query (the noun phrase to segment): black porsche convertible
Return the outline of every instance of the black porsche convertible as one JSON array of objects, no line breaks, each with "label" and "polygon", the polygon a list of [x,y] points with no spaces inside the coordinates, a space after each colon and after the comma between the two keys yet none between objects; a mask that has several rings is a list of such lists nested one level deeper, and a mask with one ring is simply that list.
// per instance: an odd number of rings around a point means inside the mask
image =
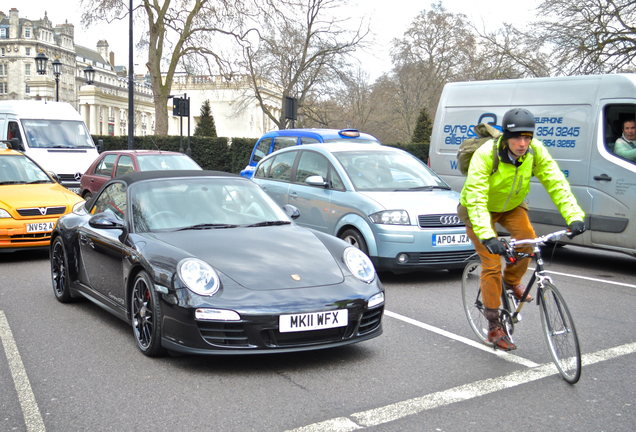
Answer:
[{"label": "black porsche convertible", "polygon": [[79,297],[86,298],[131,324],[137,345],[144,355],[157,356],[169,351],[193,354],[223,354],[301,351],[339,346],[369,339],[381,335],[384,304],[384,290],[369,259],[365,254],[336,237],[299,227],[292,221],[300,214],[294,206],[278,207],[253,181],[232,174],[209,171],[155,171],[134,173],[115,178],[106,183],[95,197],[59,220],[52,234],[50,250],[52,282],[55,296],[63,304]]}]

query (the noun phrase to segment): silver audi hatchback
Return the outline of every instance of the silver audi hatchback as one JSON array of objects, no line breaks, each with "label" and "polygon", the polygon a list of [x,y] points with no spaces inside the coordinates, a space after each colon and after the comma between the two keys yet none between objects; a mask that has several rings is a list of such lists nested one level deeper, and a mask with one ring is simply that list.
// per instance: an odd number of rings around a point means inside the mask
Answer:
[{"label": "silver audi hatchback", "polygon": [[456,215],[460,195],[451,189],[436,173],[414,156],[400,149],[381,145],[344,144],[340,145],[311,144],[282,149],[261,160],[256,168],[253,180],[281,206],[291,204],[299,208],[300,216],[295,223],[334,235],[357,247],[369,255],[378,271],[390,271],[396,273],[427,269],[463,270],[466,258],[474,253],[474,249],[466,234],[465,227]]}]

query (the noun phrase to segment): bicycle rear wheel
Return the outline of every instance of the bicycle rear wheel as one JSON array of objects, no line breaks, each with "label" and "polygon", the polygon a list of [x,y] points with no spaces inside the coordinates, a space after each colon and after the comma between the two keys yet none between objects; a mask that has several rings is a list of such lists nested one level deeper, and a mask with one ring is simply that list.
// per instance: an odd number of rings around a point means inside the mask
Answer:
[{"label": "bicycle rear wheel", "polygon": [[580,379],[581,371],[581,358],[579,342],[573,320],[565,302],[562,296],[555,286],[546,281],[542,290],[540,298],[541,306],[541,317],[542,325],[550,353],[561,375],[568,383],[572,384],[576,383]]},{"label": "bicycle rear wheel", "polygon": [[481,295],[481,284],[480,279],[482,267],[480,260],[475,260],[468,263],[464,270],[462,277],[462,296],[464,309],[471,328],[480,341],[491,347],[493,345],[487,340],[488,332],[488,322],[483,313],[484,307]]}]

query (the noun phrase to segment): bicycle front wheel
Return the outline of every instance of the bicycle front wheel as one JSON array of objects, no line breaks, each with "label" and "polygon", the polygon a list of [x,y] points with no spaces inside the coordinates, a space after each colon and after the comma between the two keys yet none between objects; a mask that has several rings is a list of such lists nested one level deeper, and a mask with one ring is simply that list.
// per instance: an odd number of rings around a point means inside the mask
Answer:
[{"label": "bicycle front wheel", "polygon": [[464,309],[471,328],[480,341],[492,347],[492,344],[488,340],[488,322],[483,313],[484,307],[481,294],[481,283],[480,279],[482,269],[480,260],[476,260],[468,263],[464,270],[462,277],[462,296]]},{"label": "bicycle front wheel", "polygon": [[550,353],[561,375],[568,383],[572,384],[576,383],[580,379],[581,371],[581,358],[579,342],[573,320],[565,302],[562,296],[555,286],[546,281],[541,291],[540,301],[541,305],[541,317],[542,325]]}]

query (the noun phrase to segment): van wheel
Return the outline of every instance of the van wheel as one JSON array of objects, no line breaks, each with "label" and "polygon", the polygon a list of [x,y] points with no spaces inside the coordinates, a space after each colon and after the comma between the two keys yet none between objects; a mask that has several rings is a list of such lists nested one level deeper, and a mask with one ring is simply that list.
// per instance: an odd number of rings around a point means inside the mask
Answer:
[{"label": "van wheel", "polygon": [[368,250],[367,245],[363,237],[358,230],[351,228],[353,229],[348,229],[343,232],[339,237],[340,238],[351,245],[359,249],[368,255]]},{"label": "van wheel", "polygon": [[86,191],[82,196],[84,199],[85,200],[87,201],[93,197],[93,196],[90,192]]}]

